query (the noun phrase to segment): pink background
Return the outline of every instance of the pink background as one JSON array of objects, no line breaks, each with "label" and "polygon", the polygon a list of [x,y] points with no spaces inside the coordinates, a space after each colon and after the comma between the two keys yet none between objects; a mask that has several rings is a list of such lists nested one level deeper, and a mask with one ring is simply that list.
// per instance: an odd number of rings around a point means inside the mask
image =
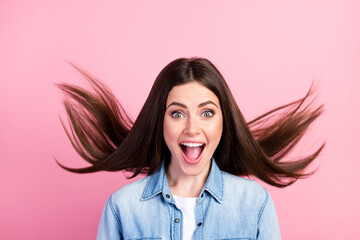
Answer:
[{"label": "pink background", "polygon": [[312,168],[320,167],[316,174],[285,189],[268,188],[275,202],[283,239],[359,239],[360,196],[358,175],[360,164],[358,143],[360,108],[360,1],[341,0],[267,1],[103,1],[54,1],[44,0],[20,1],[0,0],[0,114],[0,239],[94,239],[102,209],[109,195],[128,182],[122,173],[101,173],[82,175],[73,174],[60,169],[54,161],[54,156],[68,166],[78,167],[86,165],[73,150],[60,124],[59,115],[65,117],[61,93],[53,84],[64,81],[85,86],[80,76],[66,61],[70,61],[80,65],[108,84],[128,112],[135,118],[143,104],[155,78],[161,69],[172,60],[179,57],[202,56],[211,60],[225,76],[244,114],[248,120],[272,108],[303,96],[314,79],[318,80],[320,88],[317,103],[326,103],[326,111],[304,139],[298,151],[303,154],[326,139],[327,147]]}]

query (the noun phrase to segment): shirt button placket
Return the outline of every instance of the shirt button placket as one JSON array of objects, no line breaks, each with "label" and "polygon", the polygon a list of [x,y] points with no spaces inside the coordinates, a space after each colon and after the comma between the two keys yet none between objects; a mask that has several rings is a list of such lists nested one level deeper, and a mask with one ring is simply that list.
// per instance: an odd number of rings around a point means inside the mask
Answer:
[{"label": "shirt button placket", "polygon": [[[193,235],[193,239],[195,240],[200,239],[204,239],[203,230],[204,230],[203,215],[202,209],[203,201],[200,201],[195,207],[195,211],[196,227],[195,231]],[[204,196],[203,194],[199,197],[204,198]],[[206,199],[201,199],[204,200]]]},{"label": "shirt button placket", "polygon": [[174,216],[173,225],[174,235],[174,239],[179,240],[181,239],[182,229],[182,223],[181,218],[182,220],[182,214],[180,210],[175,207],[174,208]]}]

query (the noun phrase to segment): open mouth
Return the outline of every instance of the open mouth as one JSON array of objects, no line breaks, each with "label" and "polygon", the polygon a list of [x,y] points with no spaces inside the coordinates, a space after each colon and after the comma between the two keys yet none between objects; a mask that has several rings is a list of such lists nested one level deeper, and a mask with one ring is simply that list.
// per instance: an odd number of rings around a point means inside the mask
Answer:
[{"label": "open mouth", "polygon": [[201,143],[183,142],[179,144],[182,151],[182,155],[183,155],[185,161],[190,164],[195,164],[199,162],[201,158],[202,153],[205,146],[205,144]]}]

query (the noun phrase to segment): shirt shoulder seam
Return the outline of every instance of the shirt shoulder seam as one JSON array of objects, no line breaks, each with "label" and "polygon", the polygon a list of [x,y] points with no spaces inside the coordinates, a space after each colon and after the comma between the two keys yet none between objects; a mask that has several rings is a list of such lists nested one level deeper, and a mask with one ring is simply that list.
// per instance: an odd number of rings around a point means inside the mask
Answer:
[{"label": "shirt shoulder seam", "polygon": [[116,220],[120,228],[121,233],[123,232],[122,229],[122,225],[120,220],[117,214],[116,213],[114,207],[113,209],[112,199],[112,195],[110,198],[109,204],[111,211],[114,216],[114,217]]},{"label": "shirt shoulder seam", "polygon": [[264,190],[266,194],[266,196],[261,208],[260,209],[258,216],[258,221],[257,223],[258,225],[262,217],[262,215],[267,204],[269,199],[269,195],[266,189],[264,189]]}]

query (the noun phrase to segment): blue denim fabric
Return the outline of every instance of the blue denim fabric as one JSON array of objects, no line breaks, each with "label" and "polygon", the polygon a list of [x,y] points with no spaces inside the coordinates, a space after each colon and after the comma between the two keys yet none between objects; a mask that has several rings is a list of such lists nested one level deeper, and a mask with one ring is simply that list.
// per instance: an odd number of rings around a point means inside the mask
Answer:
[{"label": "blue denim fabric", "polygon": [[[220,170],[213,159],[212,166],[206,183],[199,197],[199,201],[195,207],[195,215],[197,227],[193,235],[193,240],[202,239],[206,240],[211,239],[264,239],[268,240],[281,239],[277,216],[273,202],[267,191],[256,182],[229,174]],[[154,174],[125,186],[110,196],[106,204],[100,221],[97,239],[175,239],[182,239],[182,213],[177,207],[170,191],[167,180],[163,163],[161,168]]]}]

